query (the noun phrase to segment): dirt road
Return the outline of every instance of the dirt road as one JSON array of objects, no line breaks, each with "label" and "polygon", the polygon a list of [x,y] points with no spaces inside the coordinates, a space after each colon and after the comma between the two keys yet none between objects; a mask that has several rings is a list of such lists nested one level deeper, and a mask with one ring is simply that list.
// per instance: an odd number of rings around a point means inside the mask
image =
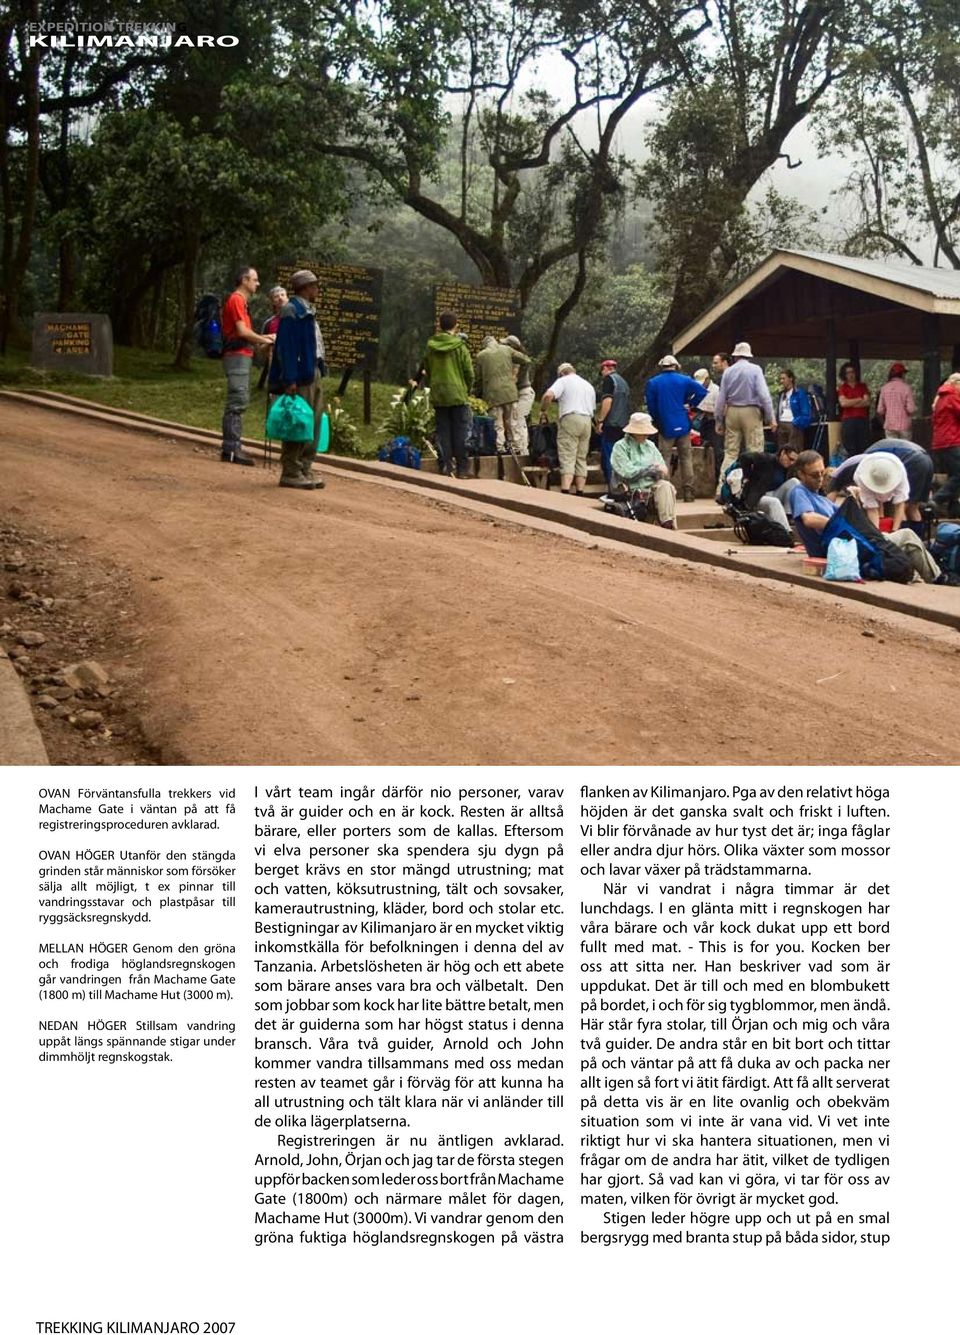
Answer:
[{"label": "dirt road", "polygon": [[37,524],[130,574],[127,596],[141,631],[141,723],[149,743],[167,763],[613,763],[958,763],[959,635],[874,616],[812,592],[523,529],[508,520],[329,471],[326,491],[304,494],[278,489],[275,472],[222,466],[214,455],[7,403],[0,408],[0,513],[22,524]]}]

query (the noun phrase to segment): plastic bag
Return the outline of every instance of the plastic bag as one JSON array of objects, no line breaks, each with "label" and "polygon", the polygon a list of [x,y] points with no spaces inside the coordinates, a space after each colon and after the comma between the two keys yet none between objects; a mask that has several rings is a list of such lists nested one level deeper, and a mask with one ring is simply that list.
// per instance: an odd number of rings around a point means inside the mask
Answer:
[{"label": "plastic bag", "polygon": [[266,438],[288,442],[306,442],[314,439],[314,414],[309,404],[298,395],[283,394],[276,399],[269,411],[266,424]]},{"label": "plastic bag", "polygon": [[835,581],[863,582],[860,572],[857,544],[854,539],[835,537],[829,543],[824,574],[825,579]]}]

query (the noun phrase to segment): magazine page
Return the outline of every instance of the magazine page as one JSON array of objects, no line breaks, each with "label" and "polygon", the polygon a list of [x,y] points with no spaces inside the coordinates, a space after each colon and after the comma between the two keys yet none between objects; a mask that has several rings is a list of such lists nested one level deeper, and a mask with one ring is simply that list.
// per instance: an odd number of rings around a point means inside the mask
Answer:
[{"label": "magazine page", "polygon": [[955,1212],[951,850],[960,640],[960,246],[952,55],[934,6],[718,4],[402,3],[59,3],[13,0],[0,20],[0,819],[6,876],[7,1178],[3,1328],[19,1335],[285,1335],[290,1331],[608,1330],[651,1320],[681,1334],[938,1330],[947,1323]]},{"label": "magazine page", "polygon": [[[65,1331],[280,1331],[316,1323],[371,1332],[386,1321],[404,1331],[544,1324],[564,1330],[631,1319],[639,1285],[646,1310],[678,1329],[841,1329],[860,1322],[885,1332],[944,1320],[953,1236],[949,1126],[956,1081],[946,1060],[955,904],[940,893],[937,859],[915,835],[949,818],[935,770],[541,768],[232,770],[25,770],[3,797],[14,830],[7,1012],[11,1023],[11,1329]],[[803,1301],[784,1301],[804,1274]]]}]

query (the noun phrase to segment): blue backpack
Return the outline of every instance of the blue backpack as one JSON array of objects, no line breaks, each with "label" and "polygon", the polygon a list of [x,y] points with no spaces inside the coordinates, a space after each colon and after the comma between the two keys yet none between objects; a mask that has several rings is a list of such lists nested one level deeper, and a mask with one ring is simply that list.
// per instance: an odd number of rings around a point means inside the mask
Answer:
[{"label": "blue backpack", "polygon": [[223,357],[224,345],[220,303],[216,296],[207,293],[198,300],[194,316],[194,335],[196,343],[208,358],[217,359]]},{"label": "blue backpack", "polygon": [[399,436],[389,442],[378,451],[378,460],[399,466],[419,469],[421,465],[421,452],[410,443],[409,437]]},{"label": "blue backpack", "polygon": [[930,546],[931,553],[943,571],[960,575],[960,524],[952,523],[940,524],[935,537]]}]

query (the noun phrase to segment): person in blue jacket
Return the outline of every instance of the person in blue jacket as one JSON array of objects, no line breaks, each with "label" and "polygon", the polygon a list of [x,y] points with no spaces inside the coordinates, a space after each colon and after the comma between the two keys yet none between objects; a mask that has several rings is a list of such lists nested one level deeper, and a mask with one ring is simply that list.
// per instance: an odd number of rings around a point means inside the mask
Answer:
[{"label": "person in blue jacket", "polygon": [[270,390],[272,394],[294,394],[308,402],[314,414],[314,437],[306,442],[282,441],[280,486],[301,489],[321,488],[326,484],[313,471],[323,409],[322,378],[325,368],[323,343],[315,313],[315,305],[319,292],[319,279],[310,270],[299,270],[292,275],[290,285],[294,294],[281,310],[270,370]]},{"label": "person in blue jacket", "polygon": [[807,391],[796,383],[796,377],[792,370],[786,369],[780,373],[780,392],[777,403],[777,445],[788,445],[800,452],[805,448],[806,431],[812,422],[812,406]]},{"label": "person in blue jacket", "polygon": [[706,395],[706,389],[695,379],[682,373],[679,361],[671,354],[666,354],[658,363],[659,373],[648,381],[646,388],[646,408],[657,427],[659,435],[658,444],[668,468],[674,447],[679,459],[683,500],[687,502],[695,499],[691,437],[690,409],[695,408]]}]

